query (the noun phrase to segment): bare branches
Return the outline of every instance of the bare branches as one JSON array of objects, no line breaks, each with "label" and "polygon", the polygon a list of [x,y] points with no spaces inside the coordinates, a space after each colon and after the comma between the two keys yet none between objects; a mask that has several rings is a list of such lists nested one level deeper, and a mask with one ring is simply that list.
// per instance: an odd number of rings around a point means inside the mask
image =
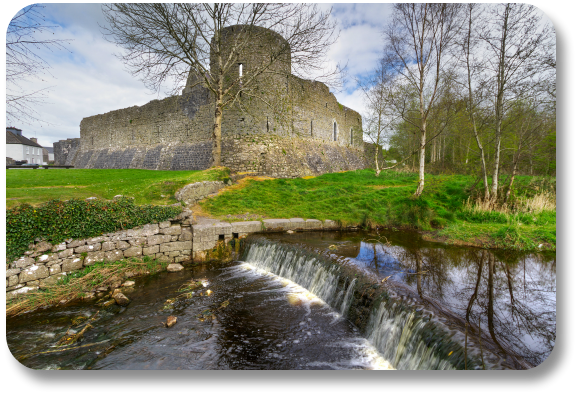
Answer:
[{"label": "bare branches", "polygon": [[16,122],[29,124],[34,121],[41,121],[37,116],[34,106],[43,103],[46,97],[46,88],[27,91],[22,87],[22,82],[31,79],[42,79],[42,74],[47,73],[50,66],[38,52],[46,49],[53,51],[59,49],[64,49],[68,40],[46,38],[46,34],[56,26],[46,25],[42,11],[44,7],[38,4],[33,4],[22,9],[13,17],[8,27],[6,37],[6,82],[7,86],[6,107],[6,117],[8,122]]}]

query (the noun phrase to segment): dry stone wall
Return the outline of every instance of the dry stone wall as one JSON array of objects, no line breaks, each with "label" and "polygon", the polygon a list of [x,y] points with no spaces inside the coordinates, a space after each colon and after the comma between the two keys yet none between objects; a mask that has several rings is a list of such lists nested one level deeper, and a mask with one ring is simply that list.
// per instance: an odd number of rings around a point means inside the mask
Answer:
[{"label": "dry stone wall", "polygon": [[97,237],[79,240],[70,239],[56,245],[41,241],[31,246],[24,256],[10,263],[6,271],[6,285],[7,299],[28,291],[56,284],[58,280],[70,273],[99,262],[114,262],[121,259],[149,257],[167,263],[177,263],[195,260],[204,261],[220,241],[227,243],[234,239],[243,238],[252,233],[293,231],[334,230],[340,228],[336,222],[327,220],[323,222],[318,220],[296,218],[290,219],[270,219],[262,221],[249,221],[229,223],[225,222],[217,222],[206,224],[195,224],[190,210],[184,210],[181,214],[170,220],[106,234]]}]

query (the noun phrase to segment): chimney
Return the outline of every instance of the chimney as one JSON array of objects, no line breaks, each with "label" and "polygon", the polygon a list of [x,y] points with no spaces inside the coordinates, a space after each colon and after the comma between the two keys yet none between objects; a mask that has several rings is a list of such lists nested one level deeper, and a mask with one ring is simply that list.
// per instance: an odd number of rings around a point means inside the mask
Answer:
[{"label": "chimney", "polygon": [[35,137],[31,137],[30,140],[35,143],[37,143],[37,138]]}]

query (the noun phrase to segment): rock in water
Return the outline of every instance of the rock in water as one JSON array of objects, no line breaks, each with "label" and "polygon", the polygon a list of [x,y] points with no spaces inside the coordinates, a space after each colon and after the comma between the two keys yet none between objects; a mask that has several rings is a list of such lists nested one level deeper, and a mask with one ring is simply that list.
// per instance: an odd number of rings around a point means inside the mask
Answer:
[{"label": "rock in water", "polygon": [[183,270],[184,268],[181,264],[175,263],[173,264],[169,264],[167,267],[167,271],[170,272],[175,272]]},{"label": "rock in water", "polygon": [[175,325],[177,321],[177,317],[175,316],[169,316],[165,325],[168,329],[169,328]]},{"label": "rock in water", "polygon": [[130,301],[123,293],[119,292],[113,295],[114,300],[115,298],[116,303],[122,306],[125,306],[129,304],[130,302]]},{"label": "rock in water", "polygon": [[131,287],[135,285],[135,281],[127,280],[129,281],[125,281],[122,285],[124,287]]}]

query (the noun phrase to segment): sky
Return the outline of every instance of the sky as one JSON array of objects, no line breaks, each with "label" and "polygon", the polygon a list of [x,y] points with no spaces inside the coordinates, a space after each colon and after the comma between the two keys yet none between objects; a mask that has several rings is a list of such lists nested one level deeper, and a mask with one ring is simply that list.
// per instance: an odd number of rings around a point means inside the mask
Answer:
[{"label": "sky", "polygon": [[[65,4],[44,4],[47,24],[54,25],[52,38],[70,40],[65,50],[41,50],[37,52],[51,67],[41,80],[29,80],[22,84],[25,89],[34,90],[46,87],[45,103],[35,106],[42,123],[6,125],[21,128],[25,137],[37,137],[41,145],[48,146],[61,139],[79,137],[79,125],[83,118],[137,105],[143,105],[152,100],[166,98],[170,85],[158,92],[149,91],[140,80],[129,73],[119,59],[114,55],[122,50],[104,39],[100,27],[106,23],[99,3],[69,3]],[[340,103],[363,114],[365,110],[362,94],[355,81],[368,76],[376,66],[383,48],[382,31],[389,19],[392,5],[380,3],[359,4],[353,3],[322,3],[319,8],[326,10],[333,7],[332,16],[337,23],[341,34],[329,51],[328,65],[347,65],[347,73],[342,90],[334,92]],[[18,1],[3,14],[5,27],[11,16],[28,3]]]},{"label": "sky", "polygon": [[[49,74],[43,76],[43,81],[33,80],[23,83],[24,88],[48,88],[45,103],[35,107],[44,123],[9,125],[22,129],[25,137],[37,137],[40,145],[49,146],[61,139],[79,137],[79,126],[82,118],[136,105],[142,105],[154,99],[161,99],[167,96],[165,89],[158,93],[149,91],[141,81],[129,74],[122,63],[113,55],[121,49],[104,39],[99,26],[105,23],[99,4],[45,4],[44,12],[48,23],[55,26],[53,38],[71,40],[65,50],[41,51],[40,55],[50,64]],[[321,9],[333,8],[333,15],[340,30],[339,38],[329,51],[329,63],[347,65],[347,77],[343,88],[336,95],[338,102],[362,113],[363,107],[362,97],[356,86],[356,78],[363,78],[374,68],[382,49],[381,30],[388,17],[391,8],[391,4],[320,4]],[[17,7],[7,14],[14,15],[17,11]],[[10,20],[3,20],[5,27]]]}]

